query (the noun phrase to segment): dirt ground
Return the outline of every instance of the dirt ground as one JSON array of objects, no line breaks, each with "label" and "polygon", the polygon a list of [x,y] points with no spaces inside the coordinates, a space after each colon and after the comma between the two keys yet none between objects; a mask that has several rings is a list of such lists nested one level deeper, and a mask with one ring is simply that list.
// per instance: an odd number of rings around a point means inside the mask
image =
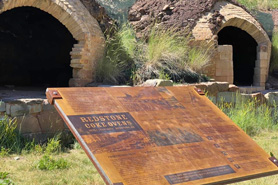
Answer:
[{"label": "dirt ground", "polygon": [[[165,28],[169,28],[174,27],[178,28],[183,31],[187,31],[194,27],[198,19],[206,12],[210,11],[214,4],[219,0],[195,0],[191,1],[185,0],[138,0],[131,8],[129,12],[129,20],[134,27],[139,37],[146,36],[149,32],[151,27],[156,23],[161,25]],[[221,20],[221,16],[219,12],[214,12],[214,15],[211,21],[212,25],[216,25],[220,22],[217,18],[219,17]],[[236,1],[232,0],[226,0],[239,6],[241,6]]]}]

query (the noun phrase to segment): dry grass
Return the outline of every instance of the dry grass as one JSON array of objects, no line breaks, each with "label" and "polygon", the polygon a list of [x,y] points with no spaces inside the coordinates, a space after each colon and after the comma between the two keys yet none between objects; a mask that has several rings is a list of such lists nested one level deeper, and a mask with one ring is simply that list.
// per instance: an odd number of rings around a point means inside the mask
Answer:
[{"label": "dry grass", "polygon": [[[37,155],[31,154],[25,155],[21,155],[18,161],[14,160],[15,155],[10,156],[8,157],[0,158],[0,171],[4,171],[10,173],[9,178],[11,178],[15,184],[26,185],[38,185],[36,184],[45,185],[60,185],[64,184],[71,185],[85,185],[89,184],[98,185],[103,185],[104,183],[100,176],[88,158],[83,150],[79,149],[75,149],[67,153],[63,153],[53,156],[56,158],[64,158],[69,162],[70,166],[68,169],[61,170],[47,171],[41,171],[34,167],[39,159],[41,159],[42,155]],[[278,144],[277,146],[278,138],[278,132],[265,132],[253,137],[256,142],[268,153],[272,152],[278,157]],[[239,183],[235,183],[235,185],[271,185],[278,184],[278,175],[272,176],[248,181]]]},{"label": "dry grass", "polygon": [[15,184],[26,185],[63,185],[86,185],[88,184],[101,185],[105,184],[95,168],[91,162],[88,158],[83,150],[79,149],[80,150],[72,150],[68,153],[62,153],[58,155],[54,156],[54,158],[63,158],[67,160],[70,166],[68,169],[60,170],[56,170],[50,171],[40,170],[35,167],[37,162],[41,159],[42,155],[33,155],[35,154],[21,155],[19,160],[13,160],[16,155],[12,155],[8,157],[0,158],[0,171],[4,171],[9,173],[9,176]]}]

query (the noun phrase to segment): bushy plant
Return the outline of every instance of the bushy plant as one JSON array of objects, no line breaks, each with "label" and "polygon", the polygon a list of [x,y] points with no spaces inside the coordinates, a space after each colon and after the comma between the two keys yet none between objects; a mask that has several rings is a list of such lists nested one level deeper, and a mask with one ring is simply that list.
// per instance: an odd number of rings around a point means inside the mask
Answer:
[{"label": "bushy plant", "polygon": [[130,80],[131,70],[133,62],[132,58],[133,54],[133,48],[135,47],[135,43],[134,38],[130,29],[124,26],[123,28],[118,30],[114,35],[106,39],[106,53],[103,61],[99,62],[97,67],[97,71],[96,80],[101,83],[108,84],[124,84]]},{"label": "bushy plant", "polygon": [[62,159],[56,159],[58,160],[53,159],[53,157],[49,155],[44,155],[39,161],[37,165],[37,168],[41,170],[50,170],[61,169],[65,169],[69,167],[69,166],[68,162],[64,159],[60,158]]},{"label": "bushy plant", "polygon": [[272,38],[272,51],[271,56],[270,71],[277,70],[278,70],[278,32],[274,32]]},{"label": "bushy plant", "polygon": [[48,154],[56,154],[60,153],[62,148],[61,145],[59,137],[60,139],[60,135],[56,135],[56,136],[50,139],[48,139],[47,145],[45,149],[45,153]]}]

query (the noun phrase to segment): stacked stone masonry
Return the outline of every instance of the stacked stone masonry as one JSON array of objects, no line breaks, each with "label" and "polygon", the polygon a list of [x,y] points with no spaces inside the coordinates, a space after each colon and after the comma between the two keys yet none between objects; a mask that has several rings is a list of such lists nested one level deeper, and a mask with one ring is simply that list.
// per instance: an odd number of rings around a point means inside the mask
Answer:
[{"label": "stacked stone masonry", "polygon": [[14,119],[15,117],[18,126],[17,128],[25,137],[33,138],[37,141],[45,141],[49,137],[53,136],[58,133],[63,131],[68,130],[64,122],[55,109],[54,106],[50,105],[46,99],[22,99],[18,100],[14,100],[0,101],[0,119],[4,119],[6,115]]},{"label": "stacked stone masonry", "polygon": [[105,41],[103,34],[100,28],[98,23],[92,16],[85,7],[79,0],[3,0],[2,6],[0,8],[0,13],[19,7],[23,7],[27,6],[37,8],[48,13],[57,19],[69,30],[72,35],[78,42],[74,47],[71,53],[71,66],[73,69],[73,77],[70,81],[70,86],[84,86],[94,80],[95,71],[94,70],[97,62],[101,61],[104,53]]},{"label": "stacked stone masonry", "polygon": [[[254,70],[254,86],[259,86],[264,87],[268,76],[269,65],[271,53],[271,42],[267,34],[258,21],[251,15],[242,8],[240,7],[224,1],[218,1],[214,6],[213,10],[200,18],[192,32],[196,40],[208,40],[206,41],[211,42],[217,43],[217,37],[214,36],[224,28],[228,26],[231,26],[239,28],[245,31],[255,39],[258,45],[257,52],[257,57],[256,66]],[[234,79],[229,75],[225,77],[221,75],[226,68],[219,70],[220,68],[216,65],[222,62],[222,59],[217,56],[222,55],[221,50],[223,49],[219,48],[215,52],[215,56],[211,59],[219,61],[212,61],[210,66],[205,70],[209,75],[217,80],[222,81],[226,81],[230,82]],[[219,26],[215,34],[213,29],[211,30],[212,25],[209,21],[213,16],[213,12],[219,12],[223,17],[223,19],[219,19]]]}]

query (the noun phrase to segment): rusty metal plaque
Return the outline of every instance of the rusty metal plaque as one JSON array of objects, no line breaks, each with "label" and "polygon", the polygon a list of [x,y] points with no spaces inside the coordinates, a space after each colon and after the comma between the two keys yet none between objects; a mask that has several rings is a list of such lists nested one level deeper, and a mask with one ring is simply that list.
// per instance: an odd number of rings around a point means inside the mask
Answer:
[{"label": "rusty metal plaque", "polygon": [[53,103],[57,110],[79,142],[107,184],[116,185],[130,185],[205,184],[223,184],[271,175],[278,173],[277,160],[266,153],[246,134],[199,91],[191,87],[184,87],[168,87],[154,88],[148,87],[120,88],[49,88],[46,93],[49,102]]}]

